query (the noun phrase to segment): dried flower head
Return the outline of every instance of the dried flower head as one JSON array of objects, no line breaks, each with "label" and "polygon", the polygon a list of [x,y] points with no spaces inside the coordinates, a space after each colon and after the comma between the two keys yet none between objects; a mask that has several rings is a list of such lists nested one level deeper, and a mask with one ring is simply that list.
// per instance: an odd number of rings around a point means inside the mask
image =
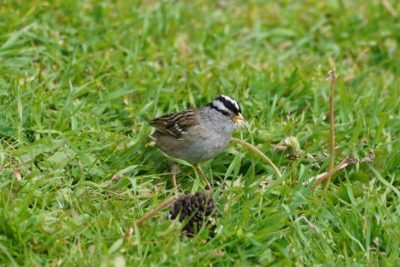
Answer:
[{"label": "dried flower head", "polygon": [[333,68],[333,69],[329,71],[327,76],[327,80],[333,82],[331,81],[335,81],[337,79],[338,75],[336,72],[336,68]]},{"label": "dried flower head", "polygon": [[300,144],[297,138],[297,137],[292,136],[288,136],[275,146],[275,149],[279,151],[284,151],[289,159],[295,159],[304,154],[304,151],[301,149]]},{"label": "dried flower head", "polygon": [[168,214],[168,219],[174,219],[178,218],[180,222],[186,223],[182,231],[189,236],[191,236],[199,231],[203,225],[211,225],[211,233],[213,234],[215,230],[216,226],[216,220],[215,205],[212,197],[208,194],[200,192],[196,192],[195,194],[183,195],[179,196],[177,200],[172,204],[170,210]]}]

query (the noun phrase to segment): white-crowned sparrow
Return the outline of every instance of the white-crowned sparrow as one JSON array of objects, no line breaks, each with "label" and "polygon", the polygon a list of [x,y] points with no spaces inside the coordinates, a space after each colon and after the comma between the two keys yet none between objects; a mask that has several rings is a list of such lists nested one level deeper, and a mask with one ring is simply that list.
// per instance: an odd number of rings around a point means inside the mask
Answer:
[{"label": "white-crowned sparrow", "polygon": [[[243,125],[245,121],[241,113],[241,108],[238,102],[234,99],[228,96],[220,95],[211,102],[204,106],[199,108],[187,110],[162,116],[154,119],[148,123],[157,130],[150,136],[161,150],[168,155],[172,157],[182,159],[190,163],[198,165],[199,163],[210,159],[214,157],[218,154],[227,146],[230,141],[232,133],[236,126]],[[177,185],[173,176],[174,187]]]}]

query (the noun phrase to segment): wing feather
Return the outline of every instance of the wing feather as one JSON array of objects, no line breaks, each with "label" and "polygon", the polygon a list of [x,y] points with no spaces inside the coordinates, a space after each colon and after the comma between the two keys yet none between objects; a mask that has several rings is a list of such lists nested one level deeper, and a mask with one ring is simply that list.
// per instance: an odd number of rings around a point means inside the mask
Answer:
[{"label": "wing feather", "polygon": [[164,135],[169,135],[174,137],[179,138],[186,133],[189,128],[193,126],[198,125],[198,122],[195,115],[194,109],[190,109],[184,111],[165,115],[154,119],[149,122],[150,125],[156,129],[156,131]]}]

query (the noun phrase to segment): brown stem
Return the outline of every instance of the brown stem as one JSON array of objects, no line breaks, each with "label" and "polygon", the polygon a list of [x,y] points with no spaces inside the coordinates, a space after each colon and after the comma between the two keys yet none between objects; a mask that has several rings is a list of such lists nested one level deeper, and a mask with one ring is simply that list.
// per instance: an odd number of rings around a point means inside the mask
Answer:
[{"label": "brown stem", "polygon": [[370,163],[374,161],[375,157],[374,151],[370,150],[368,156],[367,156],[359,160],[352,157],[347,157],[344,159],[330,171],[322,173],[312,178],[305,182],[306,185],[314,181],[316,181],[312,189],[313,191],[317,188],[319,184],[337,172],[349,166],[359,163]]},{"label": "brown stem", "polygon": [[331,173],[334,168],[335,152],[335,141],[334,120],[334,91],[335,83],[337,76],[334,68],[333,70],[329,71],[328,75],[328,79],[330,82],[330,87],[329,106],[330,128],[330,149],[329,153],[330,155],[329,162],[328,174],[327,179],[324,180],[325,190],[328,186],[330,181],[331,176],[329,173]]},{"label": "brown stem", "polygon": [[256,147],[253,145],[243,140],[232,137],[231,140],[235,143],[239,144],[244,147],[246,148],[260,157],[271,166],[274,171],[279,178],[283,177],[282,176],[281,172],[279,170],[273,162],[263,153]]},{"label": "brown stem", "polygon": [[146,220],[152,217],[161,210],[175,201],[178,197],[177,195],[174,196],[166,200],[159,205],[159,206],[152,210],[148,212],[140,219],[132,224],[132,226],[126,231],[125,235],[126,237],[130,237],[134,231],[134,229],[138,226],[142,225]]},{"label": "brown stem", "polygon": [[330,171],[322,173],[315,177],[314,177],[308,181],[316,179],[314,180],[317,180],[312,189],[313,191],[318,187],[320,183],[325,181],[326,183],[326,180],[330,179],[331,176],[340,170],[344,169],[345,168],[351,164],[351,162],[349,162],[347,158],[345,159],[333,168]]},{"label": "brown stem", "polygon": [[311,178],[304,183],[304,185],[307,185],[314,181],[316,181],[312,188],[313,192],[318,186],[322,182],[335,173],[349,166],[359,163],[371,163],[375,160],[375,156],[374,151],[370,150],[367,156],[359,160],[352,157],[347,157],[344,159],[330,171],[328,172],[324,172],[318,175]]}]

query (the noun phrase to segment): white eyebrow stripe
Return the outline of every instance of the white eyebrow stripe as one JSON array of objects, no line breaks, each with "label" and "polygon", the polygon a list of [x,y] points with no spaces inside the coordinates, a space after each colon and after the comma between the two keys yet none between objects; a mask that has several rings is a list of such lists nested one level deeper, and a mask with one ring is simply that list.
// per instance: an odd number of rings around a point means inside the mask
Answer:
[{"label": "white eyebrow stripe", "polygon": [[225,112],[230,113],[232,113],[232,111],[231,111],[219,100],[215,100],[212,102],[213,106],[214,106],[218,109]]},{"label": "white eyebrow stripe", "polygon": [[233,104],[237,110],[239,110],[239,106],[236,100],[233,99],[227,96],[223,95],[222,94],[223,99],[224,97],[225,99]]}]

